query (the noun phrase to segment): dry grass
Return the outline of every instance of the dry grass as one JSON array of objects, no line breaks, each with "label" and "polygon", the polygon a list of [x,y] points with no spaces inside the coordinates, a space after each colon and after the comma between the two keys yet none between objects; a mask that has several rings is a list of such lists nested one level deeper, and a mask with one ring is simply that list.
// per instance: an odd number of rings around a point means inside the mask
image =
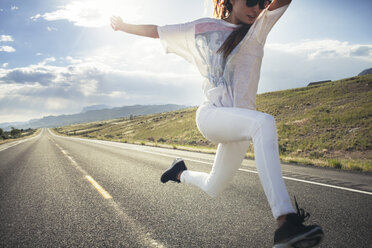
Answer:
[{"label": "dry grass", "polygon": [[[268,113],[275,117],[277,124],[279,148],[282,161],[321,166],[328,166],[341,169],[368,171],[372,171],[372,75],[364,75],[314,86],[262,94],[257,96],[257,110]],[[195,122],[196,107],[176,111],[144,116],[137,116],[132,119],[126,118],[60,127],[56,128],[57,132],[66,135],[73,135],[88,138],[101,139],[122,142],[157,145],[165,145],[175,148],[185,147],[191,149],[215,149],[216,146],[204,138],[197,129]],[[253,157],[253,147],[248,150],[247,157]]]}]

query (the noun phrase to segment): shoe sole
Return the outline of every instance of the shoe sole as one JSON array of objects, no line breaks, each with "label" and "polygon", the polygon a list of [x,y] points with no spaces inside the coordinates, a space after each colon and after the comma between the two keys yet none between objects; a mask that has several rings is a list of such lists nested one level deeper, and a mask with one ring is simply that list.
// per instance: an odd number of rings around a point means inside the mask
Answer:
[{"label": "shoe sole", "polygon": [[324,236],[322,229],[320,227],[316,227],[308,232],[294,238],[284,243],[274,245],[273,248],[308,248],[313,247],[319,244],[322,240]]}]

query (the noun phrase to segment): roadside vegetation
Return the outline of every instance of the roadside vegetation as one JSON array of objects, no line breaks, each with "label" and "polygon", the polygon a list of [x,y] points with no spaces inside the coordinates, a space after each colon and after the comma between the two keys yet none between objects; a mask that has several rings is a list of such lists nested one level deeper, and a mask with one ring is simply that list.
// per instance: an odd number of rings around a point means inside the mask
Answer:
[{"label": "roadside vegetation", "polygon": [[19,139],[21,139],[32,135],[36,133],[38,129],[19,129],[12,127],[10,131],[4,131],[4,130],[0,128],[0,144],[1,144]]},{"label": "roadside vegetation", "polygon": [[[332,167],[341,169],[367,171],[372,171],[372,75],[364,75],[307,87],[261,94],[257,96],[257,110],[271,114],[275,117],[277,124],[281,161],[293,163]],[[67,126],[56,128],[55,131],[63,135],[69,135],[90,138],[147,145],[162,146],[178,149],[188,149],[213,152],[216,146],[204,138],[197,129],[195,121],[196,107],[153,115],[140,116]],[[253,146],[247,151],[247,157],[253,158]]]}]

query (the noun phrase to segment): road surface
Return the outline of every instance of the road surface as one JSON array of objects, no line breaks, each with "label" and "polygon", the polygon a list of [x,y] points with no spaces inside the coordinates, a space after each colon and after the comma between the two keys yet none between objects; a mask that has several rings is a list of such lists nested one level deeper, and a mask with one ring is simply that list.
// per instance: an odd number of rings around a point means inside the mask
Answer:
[{"label": "road surface", "polygon": [[[271,247],[276,226],[272,216],[252,160],[244,160],[243,164],[228,188],[218,198],[212,198],[195,187],[173,183],[161,184],[159,179],[161,174],[176,157],[183,157],[189,169],[209,172],[213,161],[213,155],[111,142],[56,136],[45,128],[39,136],[19,142],[0,145],[0,247]],[[282,164],[283,172],[290,196],[295,195],[301,207],[312,213],[308,224],[315,223],[322,225],[326,235],[323,243],[320,247],[372,247],[372,174],[346,172],[328,169]]]}]

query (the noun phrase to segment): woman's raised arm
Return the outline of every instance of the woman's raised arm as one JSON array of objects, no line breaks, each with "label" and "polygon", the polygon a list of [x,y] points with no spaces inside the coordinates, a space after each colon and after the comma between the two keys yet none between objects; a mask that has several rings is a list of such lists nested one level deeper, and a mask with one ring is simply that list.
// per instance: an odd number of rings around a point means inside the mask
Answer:
[{"label": "woman's raised arm", "polygon": [[292,2],[290,1],[292,0],[273,0],[268,9],[270,11],[271,11],[286,5]]},{"label": "woman's raised arm", "polygon": [[159,38],[159,36],[156,25],[137,25],[124,23],[120,17],[113,16],[112,18],[111,16],[111,27],[116,31],[122,31],[128,33],[146,37],[155,38]]}]

